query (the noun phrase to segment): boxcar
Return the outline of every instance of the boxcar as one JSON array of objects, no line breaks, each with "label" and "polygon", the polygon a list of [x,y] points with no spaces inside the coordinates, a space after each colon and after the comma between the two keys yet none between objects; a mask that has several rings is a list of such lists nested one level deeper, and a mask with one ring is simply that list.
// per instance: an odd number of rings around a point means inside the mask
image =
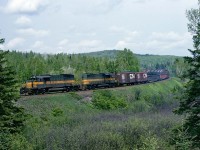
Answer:
[{"label": "boxcar", "polygon": [[147,74],[146,72],[136,72],[135,76],[136,78],[136,82],[137,84],[142,83],[146,83],[148,81]]},{"label": "boxcar", "polygon": [[135,72],[120,72],[122,73],[117,73],[116,76],[116,78],[118,85],[132,85],[136,83],[136,81]]}]

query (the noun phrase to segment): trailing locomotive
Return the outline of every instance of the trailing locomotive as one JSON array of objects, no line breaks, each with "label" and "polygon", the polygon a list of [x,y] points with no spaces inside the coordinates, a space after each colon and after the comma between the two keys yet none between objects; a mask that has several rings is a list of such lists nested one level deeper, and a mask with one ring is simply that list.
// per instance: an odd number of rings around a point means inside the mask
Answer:
[{"label": "trailing locomotive", "polygon": [[112,87],[116,86],[116,82],[117,83],[115,79],[115,75],[110,73],[102,73],[98,74],[83,74],[82,76],[82,80],[81,89],[84,90],[89,89],[93,89],[101,87]]},{"label": "trailing locomotive", "polygon": [[161,71],[156,70],[158,71],[137,72],[121,72],[116,74],[110,73],[88,74],[84,74],[82,75],[82,79],[80,84],[76,84],[75,79],[73,74],[48,75],[44,75],[34,76],[32,77],[28,80],[26,82],[20,90],[21,95],[22,94],[30,94],[28,95],[41,93],[44,94],[45,92],[54,91],[64,91],[69,92],[67,91],[82,90],[87,90],[101,88],[117,87],[118,86],[129,85],[140,84],[149,82],[153,82],[169,78],[169,72],[166,70],[159,70]]}]

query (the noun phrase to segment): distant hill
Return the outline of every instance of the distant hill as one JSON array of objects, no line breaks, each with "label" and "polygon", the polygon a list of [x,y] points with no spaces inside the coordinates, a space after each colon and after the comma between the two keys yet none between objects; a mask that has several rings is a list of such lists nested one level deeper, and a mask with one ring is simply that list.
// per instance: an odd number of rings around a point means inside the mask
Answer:
[{"label": "distant hill", "polygon": [[87,53],[81,53],[79,54],[93,57],[102,57],[115,58],[117,54],[120,50],[104,50],[102,51],[93,52]]},{"label": "distant hill", "polygon": [[[81,55],[85,55],[95,57],[102,57],[115,58],[116,56],[121,50],[104,50],[102,51],[93,52],[87,53],[80,53]],[[167,55],[160,55],[144,54],[145,55],[139,54],[135,54],[138,58],[139,59],[143,61],[144,59],[148,58],[152,59],[157,58],[159,60],[163,58],[167,60],[176,59],[176,58],[180,58],[179,56]]]},{"label": "distant hill", "polygon": [[[158,55],[144,54],[146,55],[139,54],[135,54],[139,61],[142,66],[149,65],[149,66],[153,65],[153,66],[157,64],[167,64],[171,63],[175,61],[175,59],[180,58],[182,57],[170,55]],[[81,53],[79,54],[93,57],[102,57],[115,58],[116,56],[120,51],[121,50],[105,50],[101,51],[86,53]]]}]

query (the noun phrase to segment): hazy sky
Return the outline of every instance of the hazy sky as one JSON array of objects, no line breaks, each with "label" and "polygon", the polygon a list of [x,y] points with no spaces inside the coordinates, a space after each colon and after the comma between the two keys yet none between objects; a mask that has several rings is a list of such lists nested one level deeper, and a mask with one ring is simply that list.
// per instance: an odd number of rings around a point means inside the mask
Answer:
[{"label": "hazy sky", "polygon": [[187,20],[185,12],[191,8],[197,8],[197,0],[0,0],[0,36],[6,39],[5,45],[1,45],[1,49],[7,49],[28,52],[31,50],[35,52],[46,53],[77,53],[126,48],[131,49],[134,53],[141,54],[177,55],[182,56],[189,54],[187,50],[188,48],[192,48],[192,39],[191,35],[187,30]]}]

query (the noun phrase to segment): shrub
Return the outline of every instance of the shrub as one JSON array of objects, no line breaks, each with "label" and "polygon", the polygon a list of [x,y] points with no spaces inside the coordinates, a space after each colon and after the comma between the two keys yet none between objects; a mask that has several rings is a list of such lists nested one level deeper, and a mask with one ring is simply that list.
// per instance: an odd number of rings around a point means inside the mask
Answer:
[{"label": "shrub", "polygon": [[52,110],[52,114],[54,117],[61,116],[63,114],[63,110],[57,107],[53,109]]},{"label": "shrub", "polygon": [[136,89],[135,92],[135,100],[139,100],[141,95],[141,90],[140,89]]},{"label": "shrub", "polygon": [[100,91],[95,91],[93,94],[92,100],[94,107],[98,108],[99,109],[109,110],[119,108],[123,108],[127,107],[127,103],[126,102],[123,98],[119,97],[117,97],[113,94],[112,93],[110,90],[98,90]]},{"label": "shrub", "polygon": [[12,134],[8,132],[4,131],[5,132],[0,132],[0,149],[3,150],[23,150],[21,149],[31,150],[33,149],[31,145],[30,145],[25,137],[20,133]]},{"label": "shrub", "polygon": [[194,140],[190,138],[188,133],[187,129],[185,130],[183,126],[184,125],[181,125],[177,127],[172,130],[172,135],[170,141],[170,143],[176,147],[176,149],[183,150],[185,150],[192,149],[193,144],[192,140]]}]

